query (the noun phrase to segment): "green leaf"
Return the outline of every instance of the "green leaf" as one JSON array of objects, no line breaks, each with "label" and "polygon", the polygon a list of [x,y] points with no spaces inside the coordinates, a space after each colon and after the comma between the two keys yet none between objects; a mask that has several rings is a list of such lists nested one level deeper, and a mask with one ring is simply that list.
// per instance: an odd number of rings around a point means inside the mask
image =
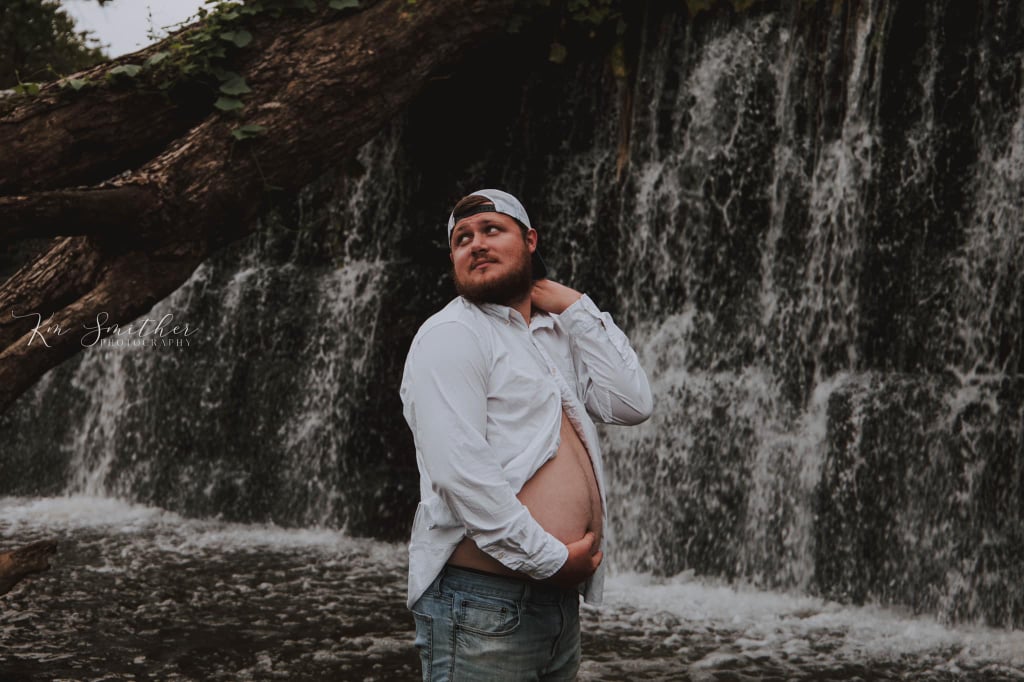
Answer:
[{"label": "green leaf", "polygon": [[110,75],[114,76],[123,75],[127,77],[135,77],[141,71],[142,67],[134,64],[126,64],[115,67],[110,71]]},{"label": "green leaf", "polygon": [[251,33],[245,30],[240,30],[238,31],[234,31],[224,32],[220,34],[220,38],[228,42],[232,43],[237,47],[242,48],[251,43],[253,37]]},{"label": "green leaf", "polygon": [[161,51],[155,53],[149,57],[146,61],[144,65],[147,66],[152,66],[156,65],[160,63],[170,55],[170,53],[165,51]]},{"label": "green leaf", "polygon": [[251,92],[251,88],[246,83],[243,77],[236,75],[235,76],[220,86],[220,91],[226,95],[235,96]]},{"label": "green leaf", "polygon": [[267,130],[264,126],[254,124],[250,124],[236,128],[231,131],[232,136],[239,141],[256,137],[265,134]]},{"label": "green leaf", "polygon": [[236,72],[222,68],[218,66],[210,66],[209,72],[221,82],[226,82],[238,78],[242,78],[242,76]]},{"label": "green leaf", "polygon": [[67,85],[76,91],[81,90],[84,86],[88,84],[88,81],[85,79],[72,78],[67,81]]},{"label": "green leaf", "polygon": [[359,7],[359,0],[330,0],[329,5],[330,9],[341,10]]},{"label": "green leaf", "polygon": [[40,86],[38,83],[30,82],[20,83],[12,88],[16,93],[31,96],[39,95],[40,90]]},{"label": "green leaf", "polygon": [[553,42],[550,48],[549,57],[549,61],[559,64],[563,63],[567,55],[567,48],[563,45],[557,42]]},{"label": "green leaf", "polygon": [[233,97],[221,96],[214,104],[214,106],[221,111],[234,111],[240,109],[244,106],[240,99]]}]

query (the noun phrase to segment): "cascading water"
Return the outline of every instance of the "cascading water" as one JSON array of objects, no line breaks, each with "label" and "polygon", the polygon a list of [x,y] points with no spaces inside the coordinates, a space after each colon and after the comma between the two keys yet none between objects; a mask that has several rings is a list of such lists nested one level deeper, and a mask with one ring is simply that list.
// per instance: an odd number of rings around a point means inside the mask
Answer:
[{"label": "cascading water", "polygon": [[[991,0],[973,5],[880,2],[779,4],[742,14],[720,12],[690,21],[667,7],[634,17],[637,54],[629,81],[617,81],[600,60],[556,66],[506,58],[498,45],[450,79],[441,79],[343,168],[305,191],[295,207],[266,218],[259,234],[209,262],[148,317],[169,314],[200,329],[187,349],[95,348],[52,372],[0,419],[0,494],[109,496],[168,509],[193,518],[334,528],[385,539],[404,539],[414,506],[415,463],[396,393],[406,347],[419,323],[450,298],[442,221],[453,200],[476,186],[503,186],[522,196],[540,230],[542,251],[555,279],[585,289],[627,329],[653,382],[658,409],[643,427],[604,429],[609,475],[609,555],[623,600],[667,591],[698,612],[703,607],[674,582],[691,576],[847,603],[893,604],[949,622],[1018,627],[1024,622],[1024,230],[1024,11],[1009,0]],[[453,106],[466,84],[488,79],[522,85],[496,92],[485,117],[471,106]],[[720,664],[708,648],[680,653],[673,624],[644,622],[649,634],[668,629],[657,655]],[[956,679],[963,656],[944,648],[923,678]],[[803,602],[786,614],[786,633],[798,639],[809,625]],[[771,641],[759,620],[740,639]],[[613,679],[624,670],[611,666],[591,679]]]},{"label": "cascading water", "polygon": [[[900,603],[950,619],[982,619],[1003,625],[1021,624],[1021,475],[1024,452],[1020,369],[1022,201],[1019,91],[1010,110],[975,108],[979,122],[958,139],[941,118],[946,61],[964,46],[952,44],[951,20],[935,3],[915,11],[904,4],[866,3],[842,8],[825,46],[814,31],[781,13],[711,27],[688,43],[666,30],[649,37],[645,52],[679,56],[651,61],[638,75],[655,97],[648,112],[675,112],[637,125],[631,190],[624,193],[620,238],[626,244],[621,309],[640,310],[633,335],[656,382],[660,408],[650,426],[615,433],[613,504],[628,511],[614,520],[621,566],[671,574],[686,569],[745,580],[759,586],[805,590],[844,600]],[[917,60],[916,91],[892,93],[893,45],[909,27],[925,30],[920,50],[901,57]],[[1020,15],[994,2],[985,9],[1007,22],[989,41],[1021,40]],[[998,98],[985,84],[1003,66],[980,58],[975,76],[984,104]],[[953,172],[966,176],[961,204],[935,198]],[[901,202],[935,204],[931,211],[904,224],[892,219]],[[978,158],[960,169],[941,166],[960,147],[979,150]],[[905,154],[893,157],[884,140],[900,127]],[[892,98],[915,98],[916,108],[896,118]],[[841,82],[821,81],[841,58]]]}]

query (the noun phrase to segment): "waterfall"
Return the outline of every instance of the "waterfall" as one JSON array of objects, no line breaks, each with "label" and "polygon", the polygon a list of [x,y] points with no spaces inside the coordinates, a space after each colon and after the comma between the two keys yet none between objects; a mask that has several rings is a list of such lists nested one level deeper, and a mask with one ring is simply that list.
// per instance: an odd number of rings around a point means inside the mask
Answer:
[{"label": "waterfall", "polygon": [[[380,208],[362,196],[370,185],[376,200],[385,200],[397,137],[384,134],[362,149],[357,160],[373,170],[355,178],[333,178],[306,189],[290,215],[270,215],[254,237],[201,265],[184,285],[145,316],[193,326],[186,346],[140,347],[110,336],[47,375],[17,406],[7,428],[25,439],[8,463],[31,471],[37,458],[51,464],[37,475],[3,482],[10,492],[108,496],[144,502],[196,515],[307,526],[347,527],[367,492],[349,452],[359,433],[360,412],[365,409],[375,370],[370,357],[376,344],[383,275],[387,268],[386,241],[366,236],[388,228],[389,212],[380,212],[379,225],[361,217]],[[330,222],[345,239],[324,244],[294,226],[314,220]],[[348,203],[324,209],[317,193],[335,190],[343,184]],[[30,436],[28,423],[47,424],[46,429]],[[339,228],[358,219],[360,230]]]},{"label": "waterfall", "polygon": [[[464,192],[484,186],[505,187],[521,196],[540,232],[540,246],[554,278],[585,290],[627,330],[652,381],[658,408],[640,428],[604,428],[609,487],[608,557],[614,569],[670,576],[685,571],[753,585],[861,603],[897,604],[944,619],[1019,627],[1024,621],[1024,171],[1024,12],[1009,0],[986,0],[975,5],[875,1],[859,3],[769,3],[744,13],[717,11],[693,19],[668,8],[647,10],[633,22],[636,56],[629,79],[616,80],[600,52],[555,68],[542,50],[526,56],[499,43],[430,88],[353,159],[304,191],[294,205],[267,216],[256,234],[213,258],[147,316],[170,315],[199,329],[191,347],[167,349],[94,348],[49,373],[0,420],[1,466],[0,494],[84,493],[147,502],[193,516],[335,528],[387,538],[405,537],[415,501],[416,464],[396,393],[406,349],[418,325],[452,296],[442,235],[447,211]],[[505,82],[486,110],[455,105],[468,83]]]},{"label": "waterfall", "polygon": [[[1021,554],[1024,435],[1020,369],[1022,205],[1020,92],[988,92],[989,69],[1007,69],[986,51],[1007,36],[996,33],[983,41],[973,79],[988,105],[1002,95],[1013,107],[976,108],[972,125],[942,120],[951,58],[965,48],[952,42],[952,18],[930,2],[914,17],[907,4],[868,3],[840,9],[824,49],[804,14],[769,13],[742,21],[715,21],[699,36],[661,31],[644,50],[663,56],[675,40],[678,57],[653,61],[648,78],[655,98],[674,101],[645,110],[674,112],[638,125],[649,132],[632,165],[634,191],[623,199],[632,211],[620,222],[631,286],[618,305],[643,309],[632,334],[656,386],[660,407],[651,423],[637,430],[607,429],[612,444],[614,532],[619,567],[669,574],[688,569],[768,587],[809,591],[846,601],[902,604],[948,618],[1012,625],[1022,623]],[[910,29],[925,29],[918,51],[919,72],[893,75],[895,43]],[[991,2],[986,10],[1008,22],[1001,27],[1020,41],[1021,19],[1010,6]],[[843,82],[823,83],[820,74],[836,70],[830,61],[841,61]],[[1024,54],[1012,55],[1012,69],[1019,74]],[[892,91],[900,77],[909,81],[907,92]],[[961,196],[938,196],[952,184]]]}]

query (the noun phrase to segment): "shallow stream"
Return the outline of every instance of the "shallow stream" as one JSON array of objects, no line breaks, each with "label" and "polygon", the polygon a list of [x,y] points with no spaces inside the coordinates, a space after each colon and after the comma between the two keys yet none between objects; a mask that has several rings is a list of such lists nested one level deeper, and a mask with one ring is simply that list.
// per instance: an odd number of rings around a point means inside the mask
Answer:
[{"label": "shallow stream", "polygon": [[[399,544],[349,538],[340,532],[193,520],[162,510],[100,498],[68,497],[43,499],[0,498],[0,547],[6,549],[40,539],[55,538],[60,546],[52,570],[23,583],[0,601],[0,682],[135,680],[396,680],[417,678],[418,662],[411,645],[411,621],[404,607],[405,548]],[[636,573],[611,578],[603,608],[584,607],[584,659],[580,680],[1024,680],[1024,632],[974,627],[946,627],[930,619],[873,607],[849,607],[813,598],[728,587],[685,574],[664,580]]]}]

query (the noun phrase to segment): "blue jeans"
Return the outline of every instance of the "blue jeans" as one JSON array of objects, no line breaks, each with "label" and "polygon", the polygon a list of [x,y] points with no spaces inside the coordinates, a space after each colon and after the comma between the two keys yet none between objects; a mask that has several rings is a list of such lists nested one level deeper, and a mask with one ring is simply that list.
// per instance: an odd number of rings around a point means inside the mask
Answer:
[{"label": "blue jeans", "polygon": [[446,566],[412,609],[416,627],[415,645],[421,655],[424,682],[502,682],[574,680],[580,663],[579,592],[543,584],[497,576]]}]

